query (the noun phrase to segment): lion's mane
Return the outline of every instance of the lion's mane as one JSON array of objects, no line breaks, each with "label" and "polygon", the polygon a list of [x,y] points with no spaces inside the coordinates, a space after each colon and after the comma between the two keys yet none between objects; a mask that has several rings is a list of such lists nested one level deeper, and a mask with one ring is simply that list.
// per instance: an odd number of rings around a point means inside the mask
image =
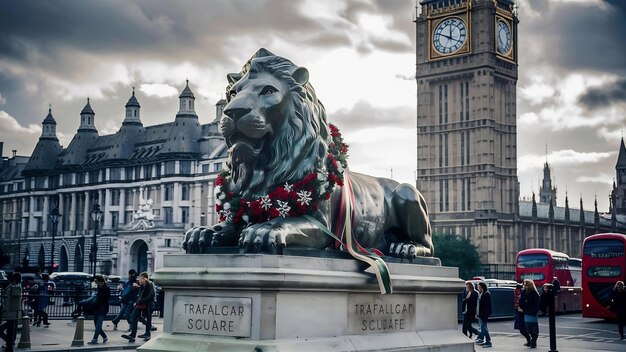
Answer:
[{"label": "lion's mane", "polygon": [[[245,64],[240,74],[236,75],[240,80],[248,72],[266,72],[286,83],[289,89],[288,95],[289,103],[285,120],[282,126],[275,130],[270,142],[252,167],[253,171],[251,182],[247,188],[241,190],[241,195],[249,199],[256,199],[269,193],[272,188],[286,182],[293,183],[315,171],[316,167],[325,168],[326,155],[331,138],[323,104],[318,100],[312,85],[308,82],[301,86],[291,75],[298,67],[288,60],[281,57],[272,55],[258,57],[259,52]],[[237,79],[228,85],[226,91],[228,92]]]}]

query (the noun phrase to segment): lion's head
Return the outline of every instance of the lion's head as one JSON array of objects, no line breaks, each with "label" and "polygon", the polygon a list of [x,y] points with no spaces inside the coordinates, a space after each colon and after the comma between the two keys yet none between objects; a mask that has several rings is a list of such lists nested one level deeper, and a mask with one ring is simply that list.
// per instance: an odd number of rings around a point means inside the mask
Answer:
[{"label": "lion's head", "polygon": [[330,139],[325,110],[308,80],[308,72],[305,68],[296,66],[289,60],[275,55],[264,49],[260,49],[244,66],[241,72],[228,75],[229,84],[226,89],[228,102],[219,125],[230,149],[228,163],[232,173],[232,180],[229,189],[249,199],[257,198],[266,194],[271,187],[287,182],[291,183],[300,179],[314,171],[316,167],[325,165],[325,160]]}]

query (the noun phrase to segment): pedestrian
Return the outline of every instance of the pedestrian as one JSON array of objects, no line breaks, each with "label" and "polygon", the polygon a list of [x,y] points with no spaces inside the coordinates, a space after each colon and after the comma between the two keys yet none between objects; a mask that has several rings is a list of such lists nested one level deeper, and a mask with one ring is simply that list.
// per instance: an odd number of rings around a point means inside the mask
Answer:
[{"label": "pedestrian", "polygon": [[540,304],[539,306],[542,313],[542,317],[548,315],[549,311],[550,301],[554,299],[554,297],[552,293],[552,287],[554,287],[550,284],[544,284],[541,291],[540,298]]},{"label": "pedestrian", "polygon": [[523,310],[520,308],[519,303],[522,298],[524,294],[523,286],[521,283],[517,283],[514,292],[514,309],[515,313],[514,318],[514,329],[520,330],[520,334],[526,338],[526,342],[523,346],[530,346],[530,336],[527,331],[525,326]]},{"label": "pedestrian", "polygon": [[133,286],[137,281],[137,274],[134,269],[130,269],[128,273],[128,279],[118,286],[118,290],[121,290],[120,298],[120,302],[121,306],[118,315],[112,320],[113,326],[113,330],[117,330],[117,326],[119,322],[122,318],[125,318],[129,326],[131,325],[131,315],[133,308],[133,304],[136,300],[138,291],[138,288]]},{"label": "pedestrian", "polygon": [[470,281],[465,282],[465,288],[463,292],[462,305],[463,322],[462,329],[462,333],[467,336],[471,339],[473,334],[476,329],[472,327],[472,321],[476,315],[476,310],[478,299],[478,293],[475,291],[473,283]]},{"label": "pedestrian", "polygon": [[526,329],[530,337],[530,343],[529,347],[533,349],[537,347],[537,339],[539,335],[538,317],[540,300],[536,287],[533,281],[529,279],[523,281],[524,291],[520,298],[519,307],[523,310]]},{"label": "pedestrian", "polygon": [[146,332],[138,337],[148,341],[151,336],[151,307],[155,294],[154,284],[149,279],[148,272],[142,272],[139,277],[139,285],[134,284],[135,287],[139,287],[139,291],[137,299],[133,306],[134,308],[131,315],[131,329],[130,334],[121,336],[130,342],[134,342],[136,337],[137,329],[137,324],[140,316],[143,314],[146,319]]},{"label": "pedestrian", "polygon": [[53,287],[53,283],[49,282],[49,274],[42,274],[42,283],[33,287],[38,286],[38,289],[36,289],[36,294],[38,298],[36,306],[35,317],[35,321],[32,325],[39,327],[42,322],[45,328],[48,328],[50,324],[48,320],[48,315],[46,311],[49,301],[49,291],[51,291]]},{"label": "pedestrian", "polygon": [[624,325],[626,325],[626,292],[623,281],[617,281],[614,287],[611,297],[611,302],[608,308],[615,313],[618,326],[618,331],[620,335],[620,339],[623,340],[625,339],[624,332]]},{"label": "pedestrian", "polygon": [[491,301],[491,296],[486,284],[483,282],[479,282],[478,287],[479,293],[477,309],[477,316],[479,320],[480,330],[477,339],[474,341],[478,344],[483,346],[483,348],[488,348],[492,347],[492,344],[487,324],[488,319],[492,312]]},{"label": "pedestrian", "polygon": [[560,292],[560,282],[556,276],[553,277],[552,286],[552,292],[555,294],[553,295],[558,295]]},{"label": "pedestrian", "polygon": [[109,308],[110,288],[106,284],[104,277],[101,275],[96,275],[95,279],[97,286],[97,291],[95,303],[94,305],[95,307],[93,314],[94,314],[94,322],[95,330],[94,335],[92,339],[88,344],[98,344],[98,337],[102,335],[103,341],[101,342],[106,343],[108,340],[108,336],[103,332],[102,326],[108,312]]},{"label": "pedestrian", "polygon": [[2,316],[5,321],[4,323],[0,325],[0,337],[5,340],[5,352],[13,352],[16,337],[18,322],[22,316],[21,301],[22,296],[21,275],[19,272],[13,272],[11,283],[5,288],[5,294],[3,297],[2,312]]}]

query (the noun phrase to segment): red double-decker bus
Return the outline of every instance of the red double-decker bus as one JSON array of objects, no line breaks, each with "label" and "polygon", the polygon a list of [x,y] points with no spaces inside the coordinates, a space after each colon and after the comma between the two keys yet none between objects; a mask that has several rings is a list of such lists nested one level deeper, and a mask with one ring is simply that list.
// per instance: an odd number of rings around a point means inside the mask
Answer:
[{"label": "red double-decker bus", "polygon": [[583,298],[583,317],[587,317],[611,319],[615,319],[615,314],[606,308],[610,302],[612,293],[615,283],[626,279],[626,258],[625,254],[626,242],[626,235],[613,233],[606,233],[593,235],[586,238],[583,243],[583,267],[582,276]]},{"label": "red double-decker bus", "polygon": [[516,281],[520,282],[526,279],[533,280],[539,291],[544,284],[551,284],[556,276],[561,287],[560,292],[556,297],[555,308],[556,312],[581,311],[581,293],[580,280],[577,278],[581,268],[572,267],[571,264],[574,260],[570,260],[567,254],[546,249],[539,248],[522,250],[517,254],[516,263]]}]

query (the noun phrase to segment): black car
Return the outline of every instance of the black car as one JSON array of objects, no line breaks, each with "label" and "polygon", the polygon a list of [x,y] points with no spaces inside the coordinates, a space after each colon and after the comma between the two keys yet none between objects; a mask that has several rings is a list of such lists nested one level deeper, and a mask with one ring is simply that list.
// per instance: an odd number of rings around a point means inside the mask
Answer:
[{"label": "black car", "polygon": [[73,304],[75,299],[79,299],[91,289],[92,276],[93,275],[81,272],[59,272],[51,274],[50,279],[56,286],[56,294],[62,296],[64,304]]}]

